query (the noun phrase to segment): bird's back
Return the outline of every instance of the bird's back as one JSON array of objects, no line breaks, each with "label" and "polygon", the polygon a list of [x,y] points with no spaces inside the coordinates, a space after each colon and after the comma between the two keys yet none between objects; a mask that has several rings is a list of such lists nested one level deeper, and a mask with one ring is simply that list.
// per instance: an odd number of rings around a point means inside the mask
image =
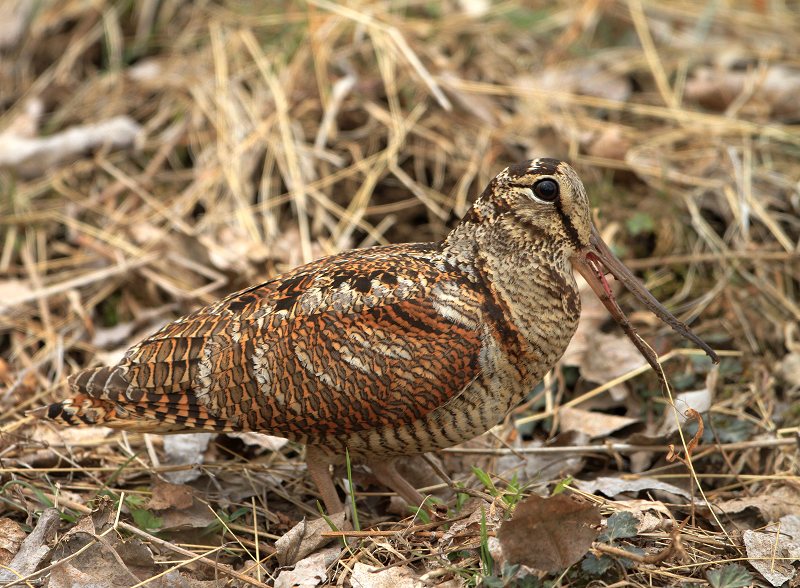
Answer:
[{"label": "bird's back", "polygon": [[73,398],[41,409],[40,415],[69,424],[97,424],[153,432],[176,432],[196,430],[260,431],[308,442],[345,437],[362,431],[414,422],[460,393],[478,375],[481,345],[483,294],[465,273],[445,262],[436,244],[409,244],[352,251],[313,262],[267,282],[239,292],[173,322],[129,350],[118,366],[91,368],[69,378]]}]

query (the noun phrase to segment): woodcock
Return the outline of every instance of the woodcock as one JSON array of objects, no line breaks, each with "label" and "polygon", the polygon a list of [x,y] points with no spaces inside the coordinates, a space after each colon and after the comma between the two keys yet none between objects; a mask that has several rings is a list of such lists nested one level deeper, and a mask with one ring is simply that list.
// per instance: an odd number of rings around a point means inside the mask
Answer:
[{"label": "woodcock", "polygon": [[442,242],[393,245],[345,252],[309,263],[257,286],[245,289],[173,322],[129,350],[118,366],[90,368],[68,378],[74,397],[34,411],[39,416],[70,425],[99,425],[157,433],[201,431],[259,431],[305,443],[308,469],[329,511],[342,509],[328,466],[343,462],[346,448],[354,459],[365,462],[380,479],[412,505],[420,505],[424,499],[393,467],[393,457],[440,449],[466,441],[488,430],[522,400],[562,355],[577,327],[581,304],[573,270],[579,271],[653,367],[658,366],[654,352],[640,339],[616,303],[605,277],[610,272],[655,314],[717,361],[714,351],[668,312],[610,251],[592,225],[588,196],[576,172],[566,163],[552,159],[536,159],[508,167],[493,179],[462,221]]}]

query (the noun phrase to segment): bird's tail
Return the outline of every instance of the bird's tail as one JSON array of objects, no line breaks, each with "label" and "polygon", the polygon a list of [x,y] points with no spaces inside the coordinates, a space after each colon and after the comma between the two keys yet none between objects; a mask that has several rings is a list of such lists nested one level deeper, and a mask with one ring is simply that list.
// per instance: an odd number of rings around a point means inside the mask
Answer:
[{"label": "bird's tail", "polygon": [[118,394],[120,376],[117,367],[99,367],[84,370],[68,378],[68,384],[74,394],[70,398],[29,411],[29,415],[63,425],[72,426],[106,426],[112,428],[138,432],[157,433],[168,433],[189,432],[196,429],[183,423],[167,422],[147,414],[152,411],[137,410],[138,404],[124,401],[124,395]]}]

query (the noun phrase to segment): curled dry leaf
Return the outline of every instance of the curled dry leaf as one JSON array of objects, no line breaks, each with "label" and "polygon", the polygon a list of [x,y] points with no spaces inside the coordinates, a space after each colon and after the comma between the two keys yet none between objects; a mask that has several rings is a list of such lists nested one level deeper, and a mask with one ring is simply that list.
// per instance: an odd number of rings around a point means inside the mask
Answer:
[{"label": "curled dry leaf", "polygon": [[485,502],[478,500],[467,503],[464,508],[473,508],[472,512],[467,518],[454,522],[443,535],[440,542],[449,551],[457,548],[470,549],[479,547],[481,541],[480,534],[481,522],[485,521],[486,529],[490,531],[496,529],[501,517],[501,513],[490,505],[487,509]]},{"label": "curled dry leaf", "polygon": [[627,373],[644,365],[646,361],[627,336],[619,334],[595,331],[588,336],[588,343],[592,353],[586,353],[581,368],[581,375],[589,381],[597,383],[604,383]]},{"label": "curled dry leaf", "polygon": [[[310,521],[305,518],[296,525],[275,542],[277,558],[280,565],[285,566],[294,564],[325,545],[335,539],[329,536],[325,536],[321,534],[332,530],[325,518],[318,518]],[[345,530],[345,512],[332,514],[328,517],[339,530]]]},{"label": "curled dry leaf", "polygon": [[713,401],[713,397],[712,392],[707,388],[686,392],[675,395],[674,400],[674,406],[677,414],[670,410],[665,411],[662,424],[659,430],[660,435],[669,435],[678,430],[679,426],[683,426],[690,420],[689,411],[701,414],[708,412]]},{"label": "curled dry leaf", "polygon": [[293,570],[283,570],[278,576],[275,582],[275,588],[314,588],[321,585],[325,585],[328,578],[327,568],[337,560],[341,551],[341,546],[332,546],[297,562]]},{"label": "curled dry leaf", "polygon": [[593,133],[587,142],[586,150],[587,154],[597,157],[614,160],[625,161],[625,157],[631,145],[631,140],[623,134],[622,129],[617,126],[612,126],[604,129],[597,133]]},{"label": "curled dry leaf", "polygon": [[578,561],[587,553],[598,534],[600,522],[600,511],[598,507],[588,502],[580,502],[563,494],[544,499],[534,494],[518,504],[511,519],[502,524],[498,532],[498,536],[505,556],[508,561],[525,565],[542,571],[553,572],[565,569]]},{"label": "curled dry leaf", "polygon": [[25,0],[6,0],[0,4],[0,51],[12,50],[16,48],[22,39],[29,24],[30,15],[36,10],[36,3]]},{"label": "curled dry leaf", "polygon": [[790,352],[778,364],[777,369],[777,373],[782,380],[792,388],[800,388],[800,352]]}]

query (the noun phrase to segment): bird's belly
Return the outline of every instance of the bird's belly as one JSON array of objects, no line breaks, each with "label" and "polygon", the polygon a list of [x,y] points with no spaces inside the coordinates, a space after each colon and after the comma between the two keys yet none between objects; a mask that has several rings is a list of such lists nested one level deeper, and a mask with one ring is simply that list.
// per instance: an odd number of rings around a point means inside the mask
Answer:
[{"label": "bird's belly", "polygon": [[[423,418],[406,425],[358,432],[335,441],[326,440],[326,448],[331,454],[344,453],[345,446],[353,456],[375,457],[418,454],[437,450],[459,444],[479,436],[500,422],[505,415],[528,394],[560,357],[564,349],[556,350],[545,359],[533,352],[523,357],[509,356],[498,345],[489,345],[483,350],[481,359],[483,369],[480,376],[459,394],[445,404],[429,413]],[[571,331],[565,341],[571,337]]]}]

